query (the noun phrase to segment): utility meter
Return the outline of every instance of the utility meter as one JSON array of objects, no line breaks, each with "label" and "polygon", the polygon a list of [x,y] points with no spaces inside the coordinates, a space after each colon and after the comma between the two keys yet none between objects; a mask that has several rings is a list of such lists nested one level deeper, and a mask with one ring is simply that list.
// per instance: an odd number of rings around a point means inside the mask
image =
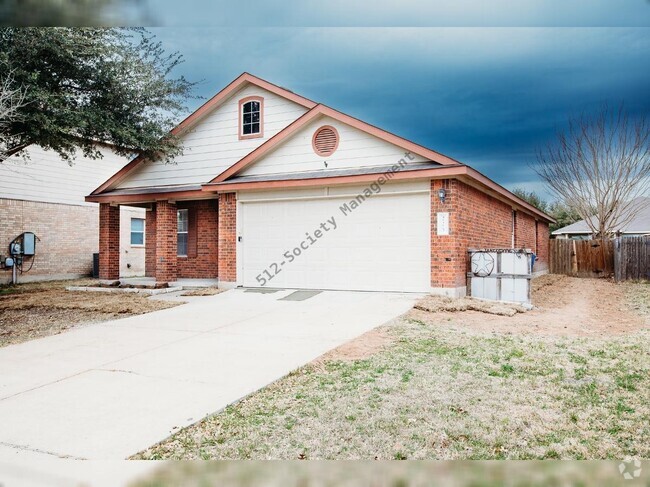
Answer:
[{"label": "utility meter", "polygon": [[18,255],[22,254],[22,248],[20,242],[15,241],[10,244],[10,254],[15,256]]}]

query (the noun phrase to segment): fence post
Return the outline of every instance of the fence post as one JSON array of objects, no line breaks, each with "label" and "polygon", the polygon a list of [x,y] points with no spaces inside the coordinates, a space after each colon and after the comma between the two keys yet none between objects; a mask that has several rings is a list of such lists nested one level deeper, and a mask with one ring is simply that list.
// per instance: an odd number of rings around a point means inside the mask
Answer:
[{"label": "fence post", "polygon": [[614,280],[619,283],[621,279],[621,250],[620,237],[616,237],[614,240]]}]

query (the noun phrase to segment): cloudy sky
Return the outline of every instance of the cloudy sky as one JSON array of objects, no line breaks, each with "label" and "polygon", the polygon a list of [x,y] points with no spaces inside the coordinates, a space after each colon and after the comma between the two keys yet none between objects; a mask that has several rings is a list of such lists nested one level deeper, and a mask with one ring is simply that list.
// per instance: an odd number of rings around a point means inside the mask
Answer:
[{"label": "cloudy sky", "polygon": [[[624,2],[532,0],[497,0],[489,7],[470,9],[468,0],[453,2],[453,7],[438,8],[434,2],[406,1],[399,10],[388,8],[389,2],[377,0],[371,12],[339,0],[322,3],[304,1],[289,7],[291,2],[267,1],[264,6],[237,11],[208,1],[194,1],[194,7],[174,12],[171,0],[156,1],[156,27],[151,29],[169,50],[179,50],[187,60],[178,71],[191,80],[201,81],[197,93],[209,98],[244,70],[469,164],[508,188],[521,187],[543,191],[530,165],[534,163],[536,149],[551,139],[572,115],[595,113],[604,103],[617,106],[622,102],[633,115],[650,114],[650,1],[628,0]],[[408,3],[419,3],[418,10],[406,8]],[[191,109],[202,102],[192,101]]]}]

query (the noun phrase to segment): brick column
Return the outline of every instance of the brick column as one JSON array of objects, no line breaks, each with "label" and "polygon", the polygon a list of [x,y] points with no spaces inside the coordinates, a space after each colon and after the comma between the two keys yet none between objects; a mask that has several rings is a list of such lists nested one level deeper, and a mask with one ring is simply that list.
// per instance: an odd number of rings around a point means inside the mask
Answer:
[{"label": "brick column", "polygon": [[156,213],[155,218],[156,222],[155,253],[156,258],[155,269],[156,282],[160,283],[171,282],[177,280],[177,209],[176,205],[165,201],[160,201],[156,203]]},{"label": "brick column", "polygon": [[220,286],[230,287],[234,287],[236,282],[236,247],[237,243],[236,226],[236,197],[235,193],[224,193],[219,194],[218,225],[218,270]]},{"label": "brick column", "polygon": [[119,267],[120,251],[119,247],[120,239],[120,210],[119,206],[112,206],[106,203],[100,203],[99,236],[99,278],[107,280],[115,280],[119,279]]},{"label": "brick column", "polygon": [[156,267],[156,205],[155,202],[152,206],[151,210],[147,210],[146,214],[145,235],[145,276],[150,277],[155,277]]}]

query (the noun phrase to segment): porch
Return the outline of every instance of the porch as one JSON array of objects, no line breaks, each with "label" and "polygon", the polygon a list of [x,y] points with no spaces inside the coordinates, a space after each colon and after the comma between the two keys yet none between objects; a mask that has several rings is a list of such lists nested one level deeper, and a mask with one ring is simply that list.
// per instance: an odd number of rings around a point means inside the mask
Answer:
[{"label": "porch", "polygon": [[[124,283],[153,285],[165,283],[187,287],[201,287],[214,286],[220,282],[220,268],[228,281],[230,276],[228,269],[231,260],[234,268],[235,231],[234,226],[234,204],[220,203],[220,199],[226,200],[225,195],[218,196],[209,198],[179,201],[169,199],[148,202],[100,203],[99,242],[99,277],[103,280],[120,280]],[[146,213],[144,233],[145,261],[144,277],[133,277],[120,275],[120,256],[119,245],[121,205],[145,208]],[[233,250],[228,252],[231,245]]]}]

